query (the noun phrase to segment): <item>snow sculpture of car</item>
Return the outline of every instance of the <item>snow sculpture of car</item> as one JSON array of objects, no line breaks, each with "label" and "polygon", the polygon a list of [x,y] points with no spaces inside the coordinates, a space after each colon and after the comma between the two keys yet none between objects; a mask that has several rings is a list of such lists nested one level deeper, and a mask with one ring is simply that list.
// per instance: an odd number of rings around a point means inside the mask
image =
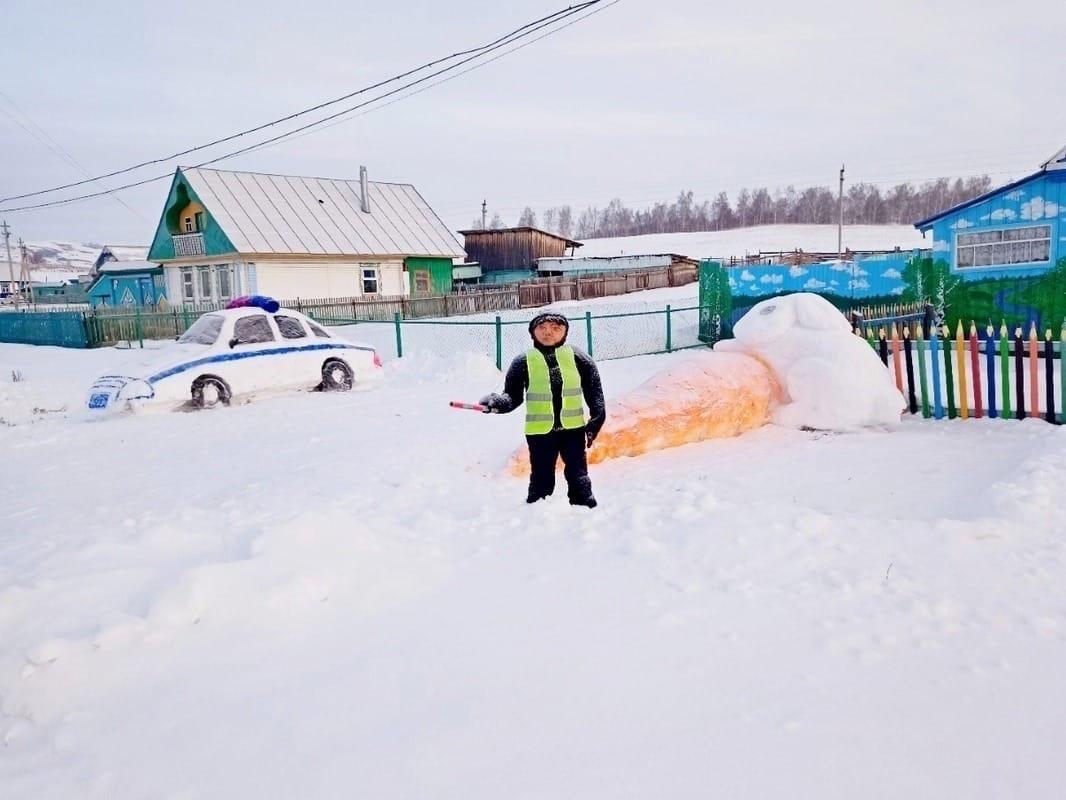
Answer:
[{"label": "snow sculpture of car", "polygon": [[233,399],[260,391],[293,388],[311,388],[324,391],[347,391],[358,383],[370,381],[378,375],[382,364],[372,346],[339,339],[299,312],[280,307],[272,301],[266,308],[277,309],[273,314],[258,306],[231,308],[202,315],[173,345],[165,347],[161,354],[139,366],[136,375],[109,375],[99,378],[90,389],[87,404],[89,411],[119,410],[148,404],[199,409],[228,405]]}]

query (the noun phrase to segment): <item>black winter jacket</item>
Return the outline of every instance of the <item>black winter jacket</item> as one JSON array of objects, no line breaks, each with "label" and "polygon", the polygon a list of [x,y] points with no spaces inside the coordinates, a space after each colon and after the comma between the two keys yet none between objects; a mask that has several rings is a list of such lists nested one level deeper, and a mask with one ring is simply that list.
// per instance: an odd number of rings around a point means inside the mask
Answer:
[{"label": "black winter jacket", "polygon": [[[584,429],[595,436],[605,422],[605,402],[598,368],[590,356],[575,347],[574,351],[576,366],[581,379],[584,400],[590,416]],[[506,374],[503,394],[493,395],[492,408],[499,413],[508,413],[522,405],[529,382],[528,368],[525,354],[515,357]],[[561,428],[560,415],[562,404],[562,378],[555,351],[558,347],[547,347],[535,342],[534,347],[544,354],[548,366],[555,418],[555,428]]]}]

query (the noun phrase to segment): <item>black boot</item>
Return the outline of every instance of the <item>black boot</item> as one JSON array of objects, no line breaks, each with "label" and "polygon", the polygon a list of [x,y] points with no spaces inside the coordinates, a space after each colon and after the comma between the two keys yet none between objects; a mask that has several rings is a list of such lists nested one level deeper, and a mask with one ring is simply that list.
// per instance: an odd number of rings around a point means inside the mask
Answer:
[{"label": "black boot", "polygon": [[582,499],[571,499],[569,504],[576,506],[584,506],[591,509],[597,507],[598,503],[594,497],[590,495],[586,498]]}]

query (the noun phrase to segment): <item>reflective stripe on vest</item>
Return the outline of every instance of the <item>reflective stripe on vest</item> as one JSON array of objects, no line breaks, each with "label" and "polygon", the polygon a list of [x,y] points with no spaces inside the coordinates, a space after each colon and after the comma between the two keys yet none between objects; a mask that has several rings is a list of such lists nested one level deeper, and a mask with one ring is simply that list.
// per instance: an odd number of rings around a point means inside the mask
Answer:
[{"label": "reflective stripe on vest", "polygon": [[[526,394],[526,419],[525,434],[530,435],[548,434],[553,429],[555,418],[548,365],[544,354],[534,349],[527,352],[526,358],[529,382]],[[563,346],[555,351],[562,379],[560,422],[563,429],[577,429],[586,424],[580,374],[577,368],[573,347]]]}]

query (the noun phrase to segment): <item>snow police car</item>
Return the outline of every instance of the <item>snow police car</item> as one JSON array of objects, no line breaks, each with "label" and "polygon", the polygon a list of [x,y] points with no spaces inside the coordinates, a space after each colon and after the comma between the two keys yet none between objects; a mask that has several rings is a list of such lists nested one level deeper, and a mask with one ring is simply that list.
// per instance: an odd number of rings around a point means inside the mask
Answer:
[{"label": "snow police car", "polygon": [[205,313],[172,345],[168,345],[138,367],[136,374],[106,375],[96,380],[88,393],[87,406],[91,413],[159,404],[173,408],[203,409],[227,405],[234,399],[260,391],[293,388],[312,388],[325,391],[348,391],[356,384],[368,381],[378,376],[382,364],[372,346],[339,339],[299,312],[283,308],[268,297],[240,298],[225,310]]}]

